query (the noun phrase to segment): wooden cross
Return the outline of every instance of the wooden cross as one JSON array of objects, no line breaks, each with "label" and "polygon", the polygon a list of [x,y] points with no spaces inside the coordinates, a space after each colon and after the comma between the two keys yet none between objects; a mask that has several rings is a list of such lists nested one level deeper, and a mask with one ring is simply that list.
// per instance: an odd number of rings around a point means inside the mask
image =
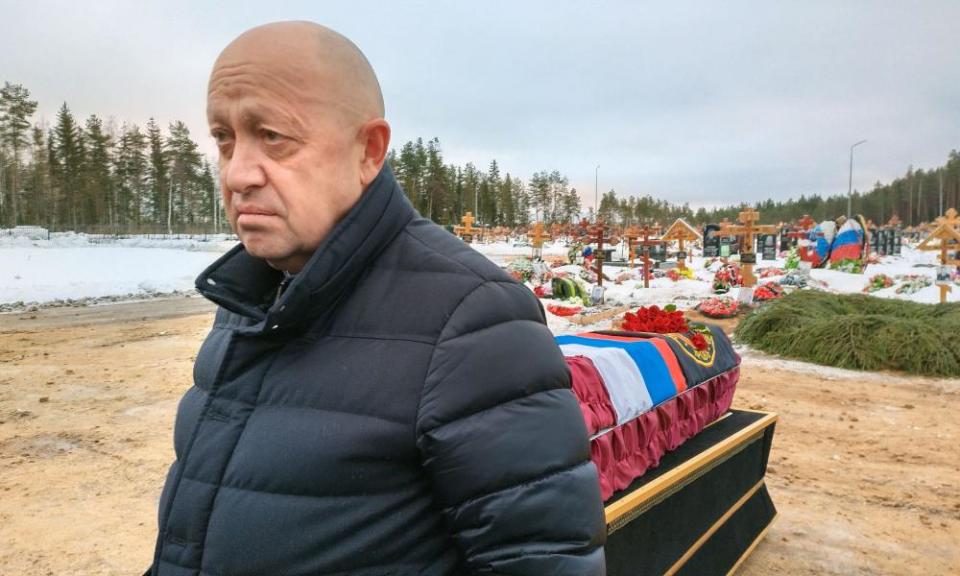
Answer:
[{"label": "wooden cross", "polygon": [[643,239],[637,245],[641,247],[641,255],[644,267],[643,271],[644,279],[644,287],[649,289],[650,268],[649,249],[653,246],[661,244],[661,240],[657,239],[651,239],[650,235],[658,232],[645,224],[643,228],[639,231]]},{"label": "wooden cross", "polygon": [[640,237],[640,230],[635,226],[630,226],[624,231],[623,236],[627,243],[628,253],[628,264],[631,269],[634,267],[636,239],[637,241]]},{"label": "wooden cross", "polygon": [[694,241],[701,238],[700,234],[681,218],[676,220],[661,238],[662,241],[671,241],[675,240],[679,242],[678,263],[678,268],[685,271],[685,265],[686,253],[684,247],[684,241]]},{"label": "wooden cross", "polygon": [[533,247],[533,258],[542,258],[542,247],[545,239],[550,239],[549,235],[544,233],[544,223],[539,221],[534,224],[532,233],[528,233],[527,235]]},{"label": "wooden cross", "polygon": [[937,224],[945,224],[955,229],[960,228],[960,216],[958,216],[958,212],[953,208],[949,208],[943,216],[937,218],[936,221]]},{"label": "wooden cross", "polygon": [[740,251],[743,281],[743,287],[753,287],[756,283],[756,278],[752,272],[756,259],[754,251],[754,236],[761,233],[769,234],[777,231],[775,226],[754,224],[759,220],[760,214],[754,210],[748,209],[739,213],[739,219],[740,225],[728,225],[721,228],[721,233],[727,235],[735,235],[742,236],[743,240]]},{"label": "wooden cross", "polygon": [[462,226],[458,226],[454,228],[455,234],[463,240],[468,243],[472,242],[474,233],[477,230],[471,226],[475,220],[475,219],[471,212],[466,212],[462,218]]},{"label": "wooden cross", "polygon": [[609,242],[609,238],[605,238],[605,234],[607,229],[602,220],[598,219],[597,224],[588,229],[589,234],[588,243],[597,243],[597,250],[595,254],[595,264],[593,270],[598,276],[597,282],[598,286],[602,286],[603,276],[603,267],[604,257],[603,246],[604,242]]},{"label": "wooden cross", "polygon": [[[949,258],[948,249],[960,246],[960,232],[958,228],[960,224],[960,219],[956,210],[952,208],[947,211],[945,215],[937,219],[938,226],[918,246],[918,250],[940,250],[940,266],[960,265],[960,260]],[[947,293],[952,290],[950,285],[940,284],[940,302],[945,304]],[[934,240],[939,240],[939,245],[934,245]]]}]

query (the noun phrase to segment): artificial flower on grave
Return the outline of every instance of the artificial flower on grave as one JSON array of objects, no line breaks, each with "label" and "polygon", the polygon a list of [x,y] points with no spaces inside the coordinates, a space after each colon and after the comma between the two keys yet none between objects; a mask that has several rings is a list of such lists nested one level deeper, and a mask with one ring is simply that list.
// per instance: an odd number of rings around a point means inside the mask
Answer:
[{"label": "artificial flower on grave", "polygon": [[674,282],[678,282],[681,278],[680,274],[678,269],[669,269],[667,272],[667,276],[670,280]]},{"label": "artificial flower on grave", "polygon": [[785,270],[775,267],[767,267],[759,270],[759,278],[766,278],[778,276],[782,276],[786,274]]},{"label": "artificial flower on grave", "polygon": [[689,267],[683,267],[685,268],[678,269],[678,273],[681,278],[686,279],[692,280],[696,278],[694,271]]},{"label": "artificial flower on grave", "polygon": [[753,297],[755,301],[766,301],[776,299],[782,297],[784,292],[780,284],[776,282],[767,282],[754,290]]},{"label": "artificial flower on grave", "polygon": [[844,259],[837,262],[830,262],[830,269],[843,272],[855,274],[859,274],[863,273],[863,262],[858,259]]},{"label": "artificial flower on grave", "polygon": [[894,279],[887,275],[882,273],[873,275],[869,280],[868,284],[864,287],[863,292],[868,293],[875,292],[887,288],[892,287],[895,283]]},{"label": "artificial flower on grave", "polygon": [[509,275],[520,282],[526,282],[532,280],[534,273],[534,266],[532,260],[526,257],[520,257],[510,261],[506,266],[506,270]]},{"label": "artificial flower on grave", "polygon": [[909,295],[917,292],[922,289],[932,285],[933,283],[929,277],[922,275],[897,275],[896,279],[902,283],[895,289],[897,294]]},{"label": "artificial flower on grave", "polygon": [[736,316],[740,310],[740,304],[737,300],[727,297],[713,297],[702,301],[697,305],[697,309],[702,314],[710,318],[731,318]]},{"label": "artificial flower on grave", "polygon": [[732,263],[726,263],[715,273],[713,283],[713,292],[719,294],[726,293],[733,287],[742,285],[742,275],[739,265]]},{"label": "artificial flower on grave", "polygon": [[800,260],[798,249],[795,247],[791,247],[787,256],[784,268],[786,270],[795,270],[799,268]]},{"label": "artificial flower on grave", "polygon": [[582,306],[567,304],[569,303],[552,302],[546,305],[546,310],[557,316],[566,317],[572,316],[582,311]]},{"label": "artificial flower on grave", "polygon": [[551,280],[551,294],[553,298],[561,300],[569,300],[576,301],[585,306],[590,304],[590,295],[584,285],[578,278],[568,276],[562,277],[558,275]]}]

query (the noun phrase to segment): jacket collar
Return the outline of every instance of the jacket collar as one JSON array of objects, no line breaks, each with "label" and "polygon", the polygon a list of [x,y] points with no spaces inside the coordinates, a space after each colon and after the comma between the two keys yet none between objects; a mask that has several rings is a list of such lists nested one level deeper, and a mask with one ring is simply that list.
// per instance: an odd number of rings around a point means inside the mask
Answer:
[{"label": "jacket collar", "polygon": [[251,255],[239,244],[225,254],[198,276],[195,287],[201,294],[215,303],[253,321],[239,331],[250,333],[284,334],[301,331],[332,311],[340,297],[351,288],[364,270],[416,215],[389,168],[386,164],[378,176],[370,184],[357,203],[335,227],[278,299],[277,291],[284,274],[272,268],[264,261]]}]

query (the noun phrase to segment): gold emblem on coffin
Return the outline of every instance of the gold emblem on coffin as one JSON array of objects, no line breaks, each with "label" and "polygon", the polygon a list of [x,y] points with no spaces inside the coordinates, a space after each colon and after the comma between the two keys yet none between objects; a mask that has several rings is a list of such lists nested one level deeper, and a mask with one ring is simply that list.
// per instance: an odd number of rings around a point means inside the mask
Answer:
[{"label": "gold emblem on coffin", "polygon": [[712,367],[715,361],[716,353],[716,348],[714,344],[714,337],[712,333],[701,333],[707,341],[707,348],[703,350],[697,350],[690,339],[685,334],[675,333],[670,333],[663,336],[675,342],[684,353],[699,365],[707,368]]}]

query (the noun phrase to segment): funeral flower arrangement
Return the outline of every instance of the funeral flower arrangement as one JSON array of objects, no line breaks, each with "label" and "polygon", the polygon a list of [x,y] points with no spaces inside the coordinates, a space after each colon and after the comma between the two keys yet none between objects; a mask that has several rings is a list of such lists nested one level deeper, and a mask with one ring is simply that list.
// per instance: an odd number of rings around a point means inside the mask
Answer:
[{"label": "funeral flower arrangement", "polygon": [[687,268],[673,268],[668,270],[666,274],[668,278],[674,282],[676,282],[682,279],[694,279],[695,276],[691,268]]},{"label": "funeral flower arrangement", "polygon": [[832,262],[829,269],[843,272],[857,274],[861,274],[864,270],[862,261],[858,259],[844,259],[837,262]]},{"label": "funeral flower arrangement", "polygon": [[712,297],[700,302],[697,307],[701,314],[710,318],[731,318],[736,316],[740,311],[740,303],[729,297]]},{"label": "funeral flower arrangement", "polygon": [[634,312],[625,312],[619,325],[621,330],[632,332],[641,332],[665,334],[684,334],[696,350],[705,350],[709,345],[706,337],[712,335],[707,327],[701,324],[690,325],[681,311],[671,304],[661,308],[655,305],[647,307],[642,306]]},{"label": "funeral flower arrangement", "polygon": [[755,289],[753,296],[755,301],[766,301],[776,299],[783,296],[784,290],[780,284],[776,282],[768,282]]},{"label": "funeral flower arrangement", "polygon": [[798,249],[792,246],[787,257],[786,256],[785,270],[795,270],[799,268],[800,260]]},{"label": "funeral flower arrangement", "polygon": [[893,278],[885,274],[880,273],[870,277],[867,285],[862,291],[866,293],[870,293],[887,288],[892,287],[895,283]]},{"label": "funeral flower arrangement", "polygon": [[767,278],[777,276],[782,276],[787,273],[782,269],[774,267],[767,267],[759,270],[759,278]]},{"label": "funeral flower arrangement", "polygon": [[933,283],[929,277],[922,275],[897,275],[897,280],[902,282],[896,289],[896,293],[899,294],[909,295],[917,292],[922,289],[932,285]]},{"label": "funeral flower arrangement", "polygon": [[742,285],[742,274],[739,265],[732,263],[726,263],[715,273],[713,283],[713,291],[717,294],[721,294],[729,292],[730,288]]}]

